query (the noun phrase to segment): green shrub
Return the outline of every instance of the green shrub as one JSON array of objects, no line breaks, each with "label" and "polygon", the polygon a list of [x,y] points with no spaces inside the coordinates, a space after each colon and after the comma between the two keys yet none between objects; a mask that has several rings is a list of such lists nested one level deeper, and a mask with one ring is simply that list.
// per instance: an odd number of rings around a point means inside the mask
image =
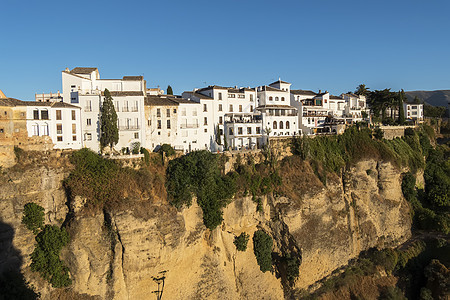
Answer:
[{"label": "green shrub", "polygon": [[150,155],[149,151],[145,148],[141,147],[140,149],[140,153],[145,155],[144,156],[143,160],[144,162],[147,166],[150,165]]},{"label": "green shrub", "polygon": [[59,258],[60,251],[69,241],[69,236],[63,227],[62,229],[54,225],[46,225],[43,229],[36,237],[37,244],[31,256],[32,263],[31,264],[31,270],[39,272],[43,278],[47,280],[56,288],[68,286],[72,283],[68,273],[68,269]]},{"label": "green shrub", "polygon": [[140,146],[140,142],[133,142],[132,144],[131,142],[130,149],[132,154],[139,154],[140,148],[141,148]]},{"label": "green shrub", "polygon": [[238,251],[246,251],[248,242],[249,240],[249,235],[244,232],[242,232],[239,236],[235,236],[234,241],[235,246]]},{"label": "green shrub", "polygon": [[174,206],[178,208],[191,205],[193,196],[197,196],[197,202],[202,209],[203,213],[203,220],[206,227],[212,229],[220,225],[223,219],[223,215],[222,208],[226,206],[235,193],[236,189],[235,177],[231,174],[224,176],[221,175],[219,167],[218,156],[208,151],[195,151],[170,161],[166,173],[166,186],[169,202]]},{"label": "green shrub", "polygon": [[31,231],[35,234],[37,234],[44,224],[44,208],[34,203],[27,203],[24,207],[24,211],[22,219],[22,223]]},{"label": "green shrub", "polygon": [[272,251],[273,241],[271,236],[266,233],[262,230],[259,230],[254,233],[253,237],[254,253],[256,257],[258,265],[259,265],[262,272],[271,271],[272,269]]},{"label": "green shrub", "polygon": [[286,276],[291,285],[297,279],[299,275],[299,270],[300,264],[301,262],[299,258],[289,254],[285,257],[286,265]]},{"label": "green shrub", "polygon": [[169,157],[175,154],[175,150],[173,148],[170,144],[162,144],[158,152],[163,153],[167,156],[165,157]]}]

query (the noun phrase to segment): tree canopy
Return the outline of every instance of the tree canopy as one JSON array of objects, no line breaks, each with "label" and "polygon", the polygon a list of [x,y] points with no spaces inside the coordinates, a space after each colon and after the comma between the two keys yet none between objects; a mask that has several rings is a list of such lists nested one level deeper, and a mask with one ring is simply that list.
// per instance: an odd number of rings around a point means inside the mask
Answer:
[{"label": "tree canopy", "polygon": [[168,84],[167,91],[167,95],[173,95],[173,90],[171,86],[169,85]]},{"label": "tree canopy", "polygon": [[117,123],[118,118],[112,101],[113,99],[108,89],[105,89],[104,94],[104,99],[101,110],[101,132],[100,143],[102,147],[110,146],[112,148],[118,142],[119,138],[118,128]]}]

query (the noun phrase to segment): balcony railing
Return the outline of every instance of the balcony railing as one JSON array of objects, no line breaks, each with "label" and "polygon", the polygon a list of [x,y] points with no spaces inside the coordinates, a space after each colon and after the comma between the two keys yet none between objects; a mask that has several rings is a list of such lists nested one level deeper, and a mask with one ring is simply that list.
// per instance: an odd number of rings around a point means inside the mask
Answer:
[{"label": "balcony railing", "polygon": [[137,130],[141,129],[140,128],[139,125],[121,125],[123,126],[119,126],[118,129],[122,131]]},{"label": "balcony railing", "polygon": [[138,107],[132,107],[131,111],[134,112],[138,112]]},{"label": "balcony railing", "polygon": [[86,112],[92,112],[92,107],[88,107],[90,106],[84,108],[85,113]]},{"label": "balcony railing", "polygon": [[123,107],[122,110],[122,112],[129,112],[129,108],[127,107]]},{"label": "balcony railing", "polygon": [[199,124],[180,124],[180,128],[182,129],[191,128],[199,128]]}]

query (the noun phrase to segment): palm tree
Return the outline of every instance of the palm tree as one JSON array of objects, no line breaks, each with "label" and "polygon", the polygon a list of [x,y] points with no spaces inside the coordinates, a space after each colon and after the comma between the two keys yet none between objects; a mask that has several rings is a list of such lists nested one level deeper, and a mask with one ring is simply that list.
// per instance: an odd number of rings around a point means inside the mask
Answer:
[{"label": "palm tree", "polygon": [[360,84],[357,88],[355,92],[355,94],[359,95],[363,95],[365,96],[369,93],[369,89],[371,88],[367,88],[365,84]]}]

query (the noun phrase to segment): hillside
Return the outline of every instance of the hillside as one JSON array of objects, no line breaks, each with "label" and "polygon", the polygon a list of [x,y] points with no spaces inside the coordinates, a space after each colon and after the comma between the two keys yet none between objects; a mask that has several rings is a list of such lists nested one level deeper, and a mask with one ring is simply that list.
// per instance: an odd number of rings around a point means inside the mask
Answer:
[{"label": "hillside", "polygon": [[413,100],[416,96],[420,99],[431,105],[436,106],[442,106],[449,107],[450,97],[450,90],[437,90],[435,91],[407,91],[406,93],[408,100]]}]

